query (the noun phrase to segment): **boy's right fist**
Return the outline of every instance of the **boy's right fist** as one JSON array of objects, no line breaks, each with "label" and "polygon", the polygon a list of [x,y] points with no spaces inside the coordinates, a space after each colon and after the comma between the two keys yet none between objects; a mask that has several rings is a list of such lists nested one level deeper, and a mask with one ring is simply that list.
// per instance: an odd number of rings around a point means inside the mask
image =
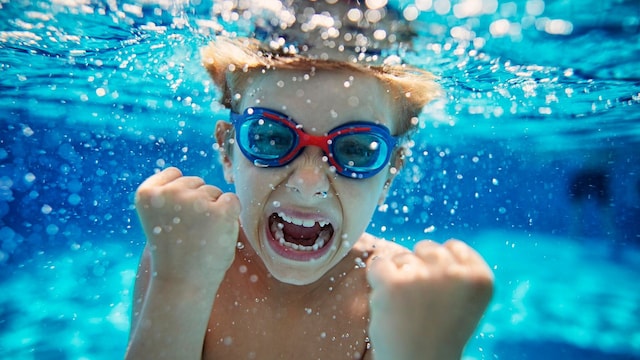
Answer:
[{"label": "boy's right fist", "polygon": [[192,283],[198,285],[206,284],[212,275],[223,276],[233,261],[239,229],[240,204],[236,195],[231,193],[223,193],[219,188],[205,184],[203,179],[196,177],[186,177],[176,168],[167,168],[144,181],[136,192],[135,203],[147,240],[147,246],[151,256],[151,266],[152,276],[162,280],[171,282],[176,281]]}]

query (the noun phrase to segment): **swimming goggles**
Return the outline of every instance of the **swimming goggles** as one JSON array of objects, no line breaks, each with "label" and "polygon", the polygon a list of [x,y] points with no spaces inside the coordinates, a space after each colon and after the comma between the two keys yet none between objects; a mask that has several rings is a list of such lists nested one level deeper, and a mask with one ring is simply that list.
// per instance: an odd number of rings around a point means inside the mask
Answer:
[{"label": "swimming goggles", "polygon": [[257,107],[249,107],[242,114],[231,112],[231,119],[236,131],[236,140],[240,149],[246,158],[253,162],[254,166],[265,167],[279,167],[284,166],[294,160],[306,146],[315,146],[320,148],[324,151],[327,160],[337,173],[348,178],[359,179],[372,177],[383,169],[388,163],[397,141],[391,134],[387,127],[370,122],[352,122],[336,127],[323,136],[310,135],[302,130],[302,126],[286,115],[273,110]]}]

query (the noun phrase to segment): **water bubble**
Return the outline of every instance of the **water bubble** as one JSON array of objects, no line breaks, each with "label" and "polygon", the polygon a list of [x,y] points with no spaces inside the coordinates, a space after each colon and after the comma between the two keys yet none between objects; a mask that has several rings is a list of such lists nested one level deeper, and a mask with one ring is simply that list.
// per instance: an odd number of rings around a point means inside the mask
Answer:
[{"label": "water bubble", "polygon": [[511,24],[508,20],[504,19],[500,19],[495,21],[490,24],[489,29],[490,32],[493,37],[500,37],[504,36],[509,32],[511,25]]},{"label": "water bubble", "polygon": [[363,15],[362,11],[361,10],[356,8],[351,8],[347,13],[347,17],[350,21],[354,22],[358,22],[362,19]]},{"label": "water bubble", "polygon": [[81,202],[81,198],[79,194],[74,193],[68,196],[67,202],[71,205],[77,205]]},{"label": "water bubble", "polygon": [[383,12],[377,9],[371,9],[365,12],[365,17],[368,21],[372,23],[376,23],[383,19]]},{"label": "water bubble", "polygon": [[59,227],[58,226],[54,224],[49,224],[46,229],[46,233],[49,235],[55,235],[58,233],[59,229]]},{"label": "water bubble", "polygon": [[36,177],[33,173],[29,172],[30,173],[25,174],[24,179],[27,183],[32,183],[36,178]]},{"label": "water bubble", "polygon": [[232,345],[233,340],[231,336],[226,336],[228,337],[225,337],[223,341],[224,345],[228,346]]},{"label": "water bubble", "polygon": [[41,212],[46,215],[51,213],[53,209],[52,208],[50,205],[46,204],[44,204],[41,208]]},{"label": "water bubble", "polygon": [[22,130],[23,135],[26,135],[24,136],[29,137],[33,135],[34,133],[34,132],[29,126],[25,126]]},{"label": "water bubble", "polygon": [[380,41],[384,40],[387,36],[387,35],[386,31],[382,29],[377,29],[379,30],[375,30],[373,36],[376,40]]},{"label": "water bubble", "polygon": [[417,19],[420,13],[419,9],[416,6],[412,5],[408,5],[403,11],[403,17],[408,21],[413,21]]}]

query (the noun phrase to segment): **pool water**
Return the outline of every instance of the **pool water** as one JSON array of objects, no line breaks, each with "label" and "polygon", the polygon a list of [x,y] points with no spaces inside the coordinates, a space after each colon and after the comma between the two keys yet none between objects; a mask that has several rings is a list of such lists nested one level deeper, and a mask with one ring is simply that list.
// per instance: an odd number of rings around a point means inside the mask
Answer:
[{"label": "pool water", "polygon": [[[640,203],[640,6],[635,0],[587,1],[396,0],[388,2],[413,20],[418,35],[412,49],[402,54],[405,61],[437,73],[448,96],[426,107],[415,146],[386,203],[374,216],[369,231],[409,247],[419,239],[463,238],[486,257],[496,276],[496,295],[465,352],[465,359],[640,359]],[[222,180],[212,136],[214,122],[229,115],[214,100],[217,94],[200,65],[198,51],[219,28],[244,34],[252,31],[249,20],[213,23],[210,10],[216,2],[125,1],[0,1],[0,302],[0,359],[110,359],[122,357],[127,342],[132,284],[144,240],[132,203],[135,187],[156,169],[175,166],[230,191]],[[604,206],[594,199],[573,203],[568,188],[574,174],[594,169],[607,174],[610,202]]]}]

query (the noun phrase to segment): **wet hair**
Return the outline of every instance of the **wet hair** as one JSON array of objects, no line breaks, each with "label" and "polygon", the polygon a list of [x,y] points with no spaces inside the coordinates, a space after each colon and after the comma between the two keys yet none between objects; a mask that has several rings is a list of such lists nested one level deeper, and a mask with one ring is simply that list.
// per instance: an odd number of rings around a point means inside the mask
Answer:
[{"label": "wet hair", "polygon": [[317,72],[328,71],[350,72],[376,77],[390,92],[392,103],[396,105],[397,136],[405,136],[417,125],[417,118],[425,105],[439,95],[441,91],[433,74],[425,70],[405,65],[374,65],[340,61],[319,59],[300,55],[296,53],[276,52],[272,49],[265,48],[261,43],[253,39],[241,38],[228,38],[219,36],[202,50],[203,63],[222,95],[220,102],[226,107],[238,112],[243,109],[237,109],[237,102],[234,98],[234,94],[241,94],[252,79],[267,71],[281,70]]}]

